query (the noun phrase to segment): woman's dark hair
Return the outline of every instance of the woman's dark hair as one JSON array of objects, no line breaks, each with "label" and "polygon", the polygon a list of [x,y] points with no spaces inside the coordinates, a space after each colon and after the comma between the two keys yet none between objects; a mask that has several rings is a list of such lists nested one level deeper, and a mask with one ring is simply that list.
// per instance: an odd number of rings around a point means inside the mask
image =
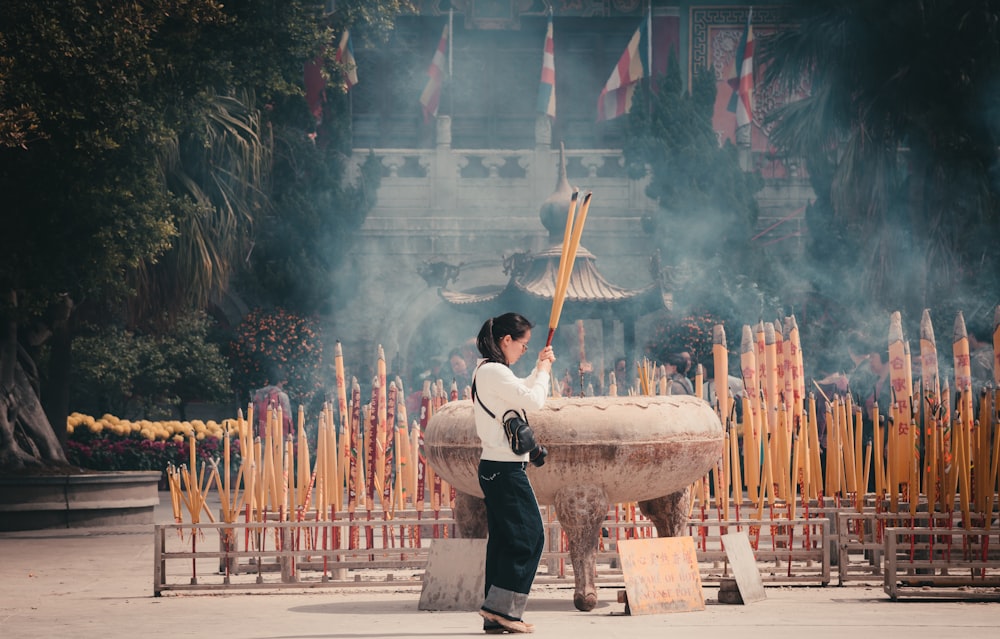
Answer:
[{"label": "woman's dark hair", "polygon": [[515,313],[506,313],[497,317],[488,319],[481,328],[477,337],[477,347],[482,357],[488,361],[507,365],[507,361],[500,347],[500,342],[504,336],[509,335],[516,340],[525,335],[534,325],[522,315]]}]

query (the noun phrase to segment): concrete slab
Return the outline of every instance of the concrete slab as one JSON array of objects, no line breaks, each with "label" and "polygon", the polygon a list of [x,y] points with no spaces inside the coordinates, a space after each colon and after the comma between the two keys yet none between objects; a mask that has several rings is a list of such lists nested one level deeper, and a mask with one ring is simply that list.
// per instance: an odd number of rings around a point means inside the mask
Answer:
[{"label": "concrete slab", "polygon": [[482,603],[485,589],[485,565],[486,539],[437,539],[431,543],[419,601],[418,609],[426,611],[478,611]]},{"label": "concrete slab", "polygon": [[754,556],[747,531],[730,533],[721,536],[727,557],[739,591],[741,603],[749,604],[766,599],[766,595],[763,583]]}]

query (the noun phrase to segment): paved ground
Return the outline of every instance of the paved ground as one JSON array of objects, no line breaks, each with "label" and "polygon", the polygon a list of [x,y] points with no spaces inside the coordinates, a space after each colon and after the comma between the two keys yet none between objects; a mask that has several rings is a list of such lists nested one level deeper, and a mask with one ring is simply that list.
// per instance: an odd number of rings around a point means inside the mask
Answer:
[{"label": "paved ground", "polygon": [[[109,528],[0,533],[0,637],[6,639],[33,638],[132,638],[142,636],[278,638],[482,637],[480,618],[475,613],[418,611],[419,587],[411,586],[238,594],[168,594],[152,597],[152,534],[150,525]],[[877,634],[908,639],[955,637],[967,639],[995,637],[1000,623],[1000,604],[931,600],[890,601],[877,584],[845,587],[767,587],[767,600],[744,606],[716,604],[717,589],[705,587],[706,610],[658,615],[625,616],[615,588],[600,589],[600,605],[588,614],[573,609],[571,588],[545,586],[534,589],[525,618],[536,625],[536,635],[555,639],[678,638],[816,639]],[[163,504],[156,512],[157,522],[169,522],[169,498],[161,493]]]}]

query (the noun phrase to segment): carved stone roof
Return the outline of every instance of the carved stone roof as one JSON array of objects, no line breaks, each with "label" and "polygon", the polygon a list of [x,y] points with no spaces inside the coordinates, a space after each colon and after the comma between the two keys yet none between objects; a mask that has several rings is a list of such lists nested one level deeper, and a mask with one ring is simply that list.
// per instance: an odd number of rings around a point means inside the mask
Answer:
[{"label": "carved stone roof", "polygon": [[[670,307],[670,296],[663,293],[657,281],[639,289],[623,288],[608,281],[597,269],[595,256],[582,246],[578,250],[568,285],[562,316],[568,319],[619,319],[641,315]],[[514,272],[506,285],[484,286],[463,291],[439,290],[441,297],[450,304],[483,314],[481,309],[492,308],[514,310],[551,306],[562,248],[562,243],[551,246],[533,257],[522,273]]]}]

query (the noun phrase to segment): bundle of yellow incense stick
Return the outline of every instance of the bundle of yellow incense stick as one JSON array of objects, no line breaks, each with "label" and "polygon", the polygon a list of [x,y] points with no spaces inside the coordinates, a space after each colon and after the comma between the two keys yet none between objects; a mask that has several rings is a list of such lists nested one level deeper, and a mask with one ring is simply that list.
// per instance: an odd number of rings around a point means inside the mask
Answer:
[{"label": "bundle of yellow incense stick", "polygon": [[574,191],[568,212],[564,234],[564,239],[555,284],[552,308],[550,313],[549,330],[546,346],[550,345],[561,314],[582,233],[589,207],[592,193],[588,192],[584,198],[578,218],[576,212],[579,191]]}]

